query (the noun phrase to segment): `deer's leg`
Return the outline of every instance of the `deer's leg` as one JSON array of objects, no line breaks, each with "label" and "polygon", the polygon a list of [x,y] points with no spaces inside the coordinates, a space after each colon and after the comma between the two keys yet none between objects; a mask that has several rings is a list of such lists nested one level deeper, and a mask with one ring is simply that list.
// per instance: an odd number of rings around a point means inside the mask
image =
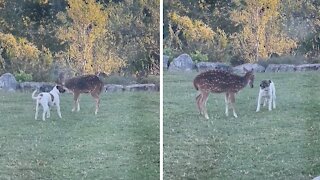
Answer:
[{"label": "deer's leg", "polygon": [[225,96],[225,107],[226,105],[225,110],[225,115],[228,116],[229,112],[228,114],[229,106],[228,108],[229,102],[229,93],[226,93]]},{"label": "deer's leg", "polygon": [[74,92],[74,105],[72,111],[76,111],[74,110],[80,111],[79,99],[80,93],[76,92]]},{"label": "deer's leg", "polygon": [[204,115],[206,119],[210,119],[209,118],[207,111],[206,104],[208,99],[209,93],[208,92],[204,92],[203,91],[202,96],[201,104]]},{"label": "deer's leg", "polygon": [[196,101],[197,105],[200,115],[202,115],[203,114],[201,106],[201,103],[200,105],[202,98],[202,93],[201,93],[196,97]]},{"label": "deer's leg", "polygon": [[235,93],[230,93],[229,96],[229,98],[232,110],[233,110],[233,115],[236,119],[238,117],[235,111],[235,103],[234,105],[235,101]]},{"label": "deer's leg", "polygon": [[96,115],[99,109],[99,105],[100,101],[99,95],[95,93],[91,93],[92,97],[95,99],[96,103],[96,108],[95,113]]}]

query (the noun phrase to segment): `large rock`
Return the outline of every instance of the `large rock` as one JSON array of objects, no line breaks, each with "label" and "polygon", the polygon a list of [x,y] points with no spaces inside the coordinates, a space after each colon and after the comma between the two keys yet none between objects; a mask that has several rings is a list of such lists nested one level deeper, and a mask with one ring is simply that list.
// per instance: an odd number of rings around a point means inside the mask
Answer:
[{"label": "large rock", "polygon": [[168,70],[169,58],[169,56],[163,55],[163,68],[164,70]]},{"label": "large rock", "polygon": [[237,73],[245,73],[244,68],[248,70],[249,70],[253,69],[255,73],[256,72],[265,72],[265,68],[262,66],[258,64],[254,64],[246,63],[247,64],[238,65],[240,66],[233,67],[233,71]]},{"label": "large rock", "polygon": [[108,92],[120,92],[124,91],[124,86],[123,85],[113,84],[108,84],[106,85],[105,86],[105,91]]},{"label": "large rock", "polygon": [[129,85],[125,87],[125,90],[128,91],[135,91],[133,92],[140,91],[158,91],[157,86],[154,84],[132,84],[134,85]]},{"label": "large rock", "polygon": [[17,87],[18,84],[14,76],[10,73],[7,73],[3,74],[0,78],[0,89],[2,89],[6,91],[15,91]]},{"label": "large rock", "polygon": [[304,65],[300,65],[296,66],[296,71],[320,71],[320,64],[302,64]]},{"label": "large rock", "polygon": [[292,72],[296,71],[296,66],[291,64],[269,64],[266,69],[265,72]]},{"label": "large rock", "polygon": [[170,64],[169,69],[169,71],[191,71],[195,66],[193,62],[191,57],[187,54],[183,54],[173,60]]},{"label": "large rock", "polygon": [[202,72],[210,70],[222,70],[230,72],[232,71],[232,68],[229,66],[223,63],[219,63],[207,62],[200,62],[196,64],[196,67],[198,72]]},{"label": "large rock", "polygon": [[46,82],[23,82],[18,84],[17,89],[21,91],[27,91],[27,92],[36,90],[37,89],[41,92],[48,92],[52,90],[55,84]]},{"label": "large rock", "polygon": [[39,89],[40,92],[49,92],[53,89],[55,85],[53,84],[42,84]]},{"label": "large rock", "polygon": [[311,180],[320,180],[320,176],[316,176],[318,177],[315,177]]}]

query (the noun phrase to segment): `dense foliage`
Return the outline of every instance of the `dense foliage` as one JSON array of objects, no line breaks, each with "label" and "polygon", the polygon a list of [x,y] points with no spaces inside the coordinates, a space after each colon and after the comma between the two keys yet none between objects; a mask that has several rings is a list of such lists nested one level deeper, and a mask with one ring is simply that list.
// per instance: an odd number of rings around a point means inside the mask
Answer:
[{"label": "dense foliage", "polygon": [[52,80],[60,71],[67,70],[73,74],[96,73],[94,72],[103,71],[107,73],[119,72],[140,75],[159,74],[159,36],[159,19],[160,21],[159,9],[160,1],[144,0],[135,1],[131,0],[54,0],[50,1],[46,0],[0,0],[0,73],[9,72],[16,74],[32,75],[33,80]]},{"label": "dense foliage", "polygon": [[164,52],[170,55],[174,56],[184,52],[191,54],[201,54],[205,61],[220,61],[229,63],[252,62],[256,62],[260,60],[267,60],[271,55],[282,56],[304,56],[311,62],[319,61],[320,53],[319,49],[320,45],[320,1],[314,0],[226,0],[179,0],[175,1],[171,0],[164,0]]}]

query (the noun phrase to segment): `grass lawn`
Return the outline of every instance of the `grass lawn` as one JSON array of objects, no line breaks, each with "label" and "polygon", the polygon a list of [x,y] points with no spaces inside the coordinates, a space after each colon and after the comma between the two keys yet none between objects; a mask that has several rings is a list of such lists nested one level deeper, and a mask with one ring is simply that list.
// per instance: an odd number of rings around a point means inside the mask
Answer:
[{"label": "grass lawn", "polygon": [[[193,72],[185,73],[174,73],[164,72],[164,117],[163,121],[164,129],[164,179],[285,179],[310,179],[320,175],[320,72],[294,73],[257,73],[253,89],[247,87],[238,93],[236,97],[237,119],[233,117],[231,111],[229,117],[225,116],[224,94],[211,94],[207,103],[209,120],[199,115],[196,107],[195,100],[197,93],[193,86],[192,82],[197,73]],[[277,108],[270,113],[266,107],[261,107],[261,112],[255,112],[260,80],[271,79],[275,82],[277,97]]]},{"label": "grass lawn", "polygon": [[[51,112],[51,117],[45,121],[39,120],[34,120],[35,106],[35,101],[31,99],[31,93],[0,93],[0,179],[149,179],[159,179],[159,93],[133,92],[126,92],[122,93],[110,93],[101,95],[101,104],[99,114],[94,116],[94,100],[88,95],[81,95],[81,112],[72,112],[72,94],[62,94],[61,99],[62,119],[59,119],[55,108]],[[40,108],[38,119],[41,119],[42,108]]]}]

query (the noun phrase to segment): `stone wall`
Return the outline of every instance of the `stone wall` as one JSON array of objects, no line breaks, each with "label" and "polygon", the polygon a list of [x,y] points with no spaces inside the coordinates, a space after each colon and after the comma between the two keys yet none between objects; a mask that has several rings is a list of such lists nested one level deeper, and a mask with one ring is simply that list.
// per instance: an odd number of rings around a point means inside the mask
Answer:
[{"label": "stone wall", "polygon": [[[54,83],[42,82],[24,82],[18,83],[13,75],[9,73],[5,73],[7,74],[3,74],[0,78],[0,90],[3,90],[13,92],[17,91],[24,92],[31,92],[37,89],[38,91],[43,92],[48,92],[52,90],[55,85]],[[147,91],[152,92],[161,90],[160,89],[160,87],[154,84],[134,84],[128,85],[110,84],[106,84],[104,87],[104,91],[108,93],[116,92],[131,91],[129,92]]]}]

